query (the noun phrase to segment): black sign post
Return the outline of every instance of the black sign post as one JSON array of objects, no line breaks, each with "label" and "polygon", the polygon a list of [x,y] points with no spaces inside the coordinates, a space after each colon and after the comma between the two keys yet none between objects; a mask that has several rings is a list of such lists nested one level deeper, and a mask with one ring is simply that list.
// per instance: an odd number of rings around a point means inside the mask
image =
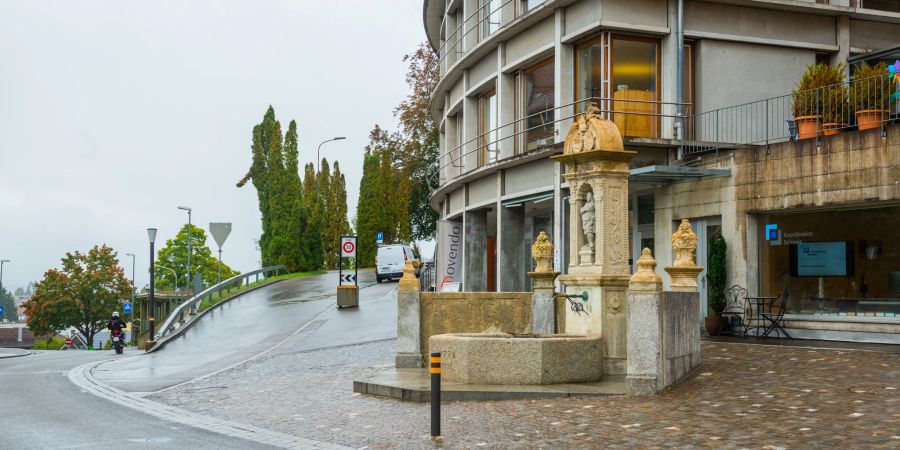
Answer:
[{"label": "black sign post", "polygon": [[[339,282],[337,288],[337,304],[338,308],[349,307],[358,307],[358,263],[357,240],[356,236],[341,236],[339,243],[340,254],[339,263]],[[353,273],[344,273],[343,268],[344,258],[350,258],[354,258],[354,269]]]}]

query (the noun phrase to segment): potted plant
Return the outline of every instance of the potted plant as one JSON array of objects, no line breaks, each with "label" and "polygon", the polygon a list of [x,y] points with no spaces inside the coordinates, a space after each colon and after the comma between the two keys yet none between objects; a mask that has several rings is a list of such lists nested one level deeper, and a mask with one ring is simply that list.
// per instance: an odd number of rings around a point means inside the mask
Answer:
[{"label": "potted plant", "polygon": [[844,83],[845,71],[845,66],[842,62],[835,66],[825,66],[828,68],[822,72],[823,90],[821,109],[822,113],[822,134],[827,136],[838,134],[842,128],[846,128],[849,124],[849,120],[850,110],[848,101],[849,97],[848,86]]},{"label": "potted plant", "polygon": [[855,110],[857,125],[860,131],[879,127],[887,112],[889,103],[888,98],[897,86],[894,78],[890,76],[887,65],[883,62],[872,66],[864,62],[854,67],[853,80],[851,86],[852,103]]},{"label": "potted plant", "polygon": [[799,139],[805,139],[817,136],[821,130],[821,101],[820,97],[823,93],[818,88],[824,86],[823,81],[827,65],[822,64],[814,66],[809,65],[792,93],[792,112],[798,128]]},{"label": "potted plant", "polygon": [[721,234],[716,234],[709,242],[707,272],[706,276],[708,284],[707,296],[708,300],[708,307],[711,313],[705,319],[706,330],[710,336],[716,336],[720,334],[726,323],[726,319],[720,315],[726,306],[725,292],[726,276],[726,259],[727,245],[725,240]]}]

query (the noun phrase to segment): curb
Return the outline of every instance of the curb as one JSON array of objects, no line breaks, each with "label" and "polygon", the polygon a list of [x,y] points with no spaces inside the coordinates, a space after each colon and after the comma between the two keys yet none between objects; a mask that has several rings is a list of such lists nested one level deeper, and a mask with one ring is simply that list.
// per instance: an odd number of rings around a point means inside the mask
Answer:
[{"label": "curb", "polygon": [[197,315],[190,321],[186,323],[168,335],[162,340],[158,342],[150,349],[145,352],[148,353],[152,353],[161,349],[171,340],[176,338],[189,329],[201,318],[208,313],[225,304],[243,295],[268,286],[274,285],[285,280],[286,279],[281,279],[254,287],[217,303]]},{"label": "curb", "polygon": [[23,349],[24,353],[10,354],[0,354],[0,359],[4,359],[20,357],[28,356],[34,354],[29,350],[27,350]]},{"label": "curb", "polygon": [[313,449],[342,450],[350,448],[335,444],[313,440],[253,426],[207,416],[142,398],[101,382],[93,376],[92,372],[94,368],[113,359],[83,364],[69,371],[68,378],[75,385],[97,396],[113,402],[165,420],[225,435],[267,445],[291,449]]}]

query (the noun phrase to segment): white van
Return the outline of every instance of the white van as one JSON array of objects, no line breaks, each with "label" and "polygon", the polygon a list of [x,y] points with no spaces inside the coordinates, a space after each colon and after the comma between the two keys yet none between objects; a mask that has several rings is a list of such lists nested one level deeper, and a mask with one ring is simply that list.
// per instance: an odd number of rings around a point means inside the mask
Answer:
[{"label": "white van", "polygon": [[[407,245],[395,244],[390,245],[386,245],[378,247],[375,263],[375,270],[376,280],[379,284],[384,280],[398,279],[402,277],[403,273],[403,268],[407,260],[411,260],[415,261],[416,257],[411,247]],[[418,276],[419,269],[417,267],[416,274]]]}]

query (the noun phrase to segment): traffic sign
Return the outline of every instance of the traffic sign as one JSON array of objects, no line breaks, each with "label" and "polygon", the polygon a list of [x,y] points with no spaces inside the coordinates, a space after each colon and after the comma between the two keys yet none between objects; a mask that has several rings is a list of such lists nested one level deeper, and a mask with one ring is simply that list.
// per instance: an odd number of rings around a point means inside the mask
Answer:
[{"label": "traffic sign", "polygon": [[4,312],[3,308],[4,307],[0,306],[0,316],[3,316]]},{"label": "traffic sign", "polygon": [[340,279],[340,284],[343,285],[355,285],[356,283],[356,278],[357,278],[356,274],[351,273],[347,273],[345,274],[341,274]]},{"label": "traffic sign", "polygon": [[341,239],[341,257],[356,257],[356,236],[343,236]]},{"label": "traffic sign", "polygon": [[376,244],[380,245],[381,244],[383,243],[383,232],[379,231],[376,234]]},{"label": "traffic sign", "polygon": [[133,311],[132,304],[131,302],[125,302],[123,306],[123,310],[124,314],[132,314]]}]

